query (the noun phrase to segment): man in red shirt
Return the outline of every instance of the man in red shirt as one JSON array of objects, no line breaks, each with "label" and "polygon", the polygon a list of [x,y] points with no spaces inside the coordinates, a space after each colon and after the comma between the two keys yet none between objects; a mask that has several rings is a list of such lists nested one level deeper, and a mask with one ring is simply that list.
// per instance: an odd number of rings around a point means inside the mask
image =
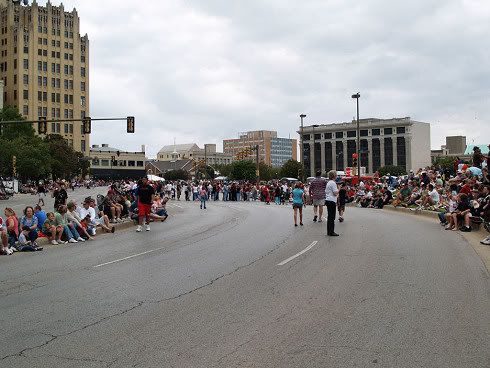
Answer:
[{"label": "man in red shirt", "polygon": [[314,211],[314,216],[313,221],[316,222],[318,218],[318,222],[322,222],[323,212],[323,207],[325,204],[325,192],[327,183],[326,179],[321,177],[321,171],[316,171],[316,176],[313,180],[310,185],[310,195],[313,201]]}]

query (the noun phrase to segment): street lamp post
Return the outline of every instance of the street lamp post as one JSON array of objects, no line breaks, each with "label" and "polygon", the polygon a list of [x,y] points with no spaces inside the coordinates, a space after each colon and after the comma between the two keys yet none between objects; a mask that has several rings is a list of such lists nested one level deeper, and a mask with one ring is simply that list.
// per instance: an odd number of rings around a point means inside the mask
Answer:
[{"label": "street lamp post", "polygon": [[304,151],[303,142],[303,120],[306,116],[306,114],[301,114],[300,116],[301,120],[301,124],[300,135],[301,133],[300,140],[300,160],[302,167],[302,178],[301,178],[304,183],[305,180],[305,175],[304,158],[304,154],[303,149]]},{"label": "street lamp post", "polygon": [[358,184],[360,184],[360,176],[361,178],[360,171],[360,163],[361,165],[360,158],[360,137],[359,116],[359,102],[360,94],[359,92],[351,96],[354,99],[356,99],[357,111],[357,150],[356,148],[357,156],[357,168]]}]

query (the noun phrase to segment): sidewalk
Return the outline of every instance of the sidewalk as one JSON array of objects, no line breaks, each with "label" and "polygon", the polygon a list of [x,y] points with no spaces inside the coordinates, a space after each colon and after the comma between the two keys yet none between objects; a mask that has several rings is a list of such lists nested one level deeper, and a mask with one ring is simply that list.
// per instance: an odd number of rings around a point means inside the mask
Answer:
[{"label": "sidewalk", "polygon": [[[457,233],[465,239],[473,248],[482,260],[488,272],[490,272],[490,246],[481,244],[480,241],[489,235],[482,225],[478,231],[473,231],[468,233],[459,231]],[[390,211],[407,213],[408,214],[419,216],[423,216],[429,220],[433,220],[439,224],[438,212],[434,211],[423,210],[417,211],[413,211],[407,208],[401,207],[396,208],[390,205],[384,207],[383,210],[385,209]]]}]

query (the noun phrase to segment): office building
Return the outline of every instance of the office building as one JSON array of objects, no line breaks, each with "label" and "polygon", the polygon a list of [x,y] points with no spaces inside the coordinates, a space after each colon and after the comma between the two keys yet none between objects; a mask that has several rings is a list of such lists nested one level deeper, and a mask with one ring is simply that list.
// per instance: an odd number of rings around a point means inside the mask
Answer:
[{"label": "office building", "polygon": [[53,6],[49,0],[45,7],[39,6],[35,0],[28,6],[9,0],[0,0],[0,77],[4,82],[4,104],[17,107],[21,115],[30,120],[36,120],[41,116],[50,119],[59,119],[60,122],[48,123],[47,134],[61,134],[75,150],[88,154],[90,136],[83,133],[81,122],[63,122],[63,119],[83,118],[90,115],[89,94],[89,41],[87,35],[80,36],[80,20],[76,9],[70,12],[65,11],[63,5]]},{"label": "office building", "polygon": [[161,161],[192,160],[199,161],[204,160],[209,165],[217,165],[230,164],[233,160],[233,156],[222,152],[217,152],[216,144],[205,144],[204,148],[200,148],[196,143],[190,143],[188,144],[177,144],[164,146],[157,154],[157,161]]},{"label": "office building", "polygon": [[128,178],[137,179],[145,176],[146,172],[145,165],[146,163],[145,148],[144,144],[141,148],[141,151],[130,152],[111,147],[107,144],[102,144],[101,146],[97,145],[91,146],[89,155],[91,166],[91,174],[94,178],[107,179],[124,179]]},{"label": "office building", "polygon": [[[373,118],[360,120],[360,166],[365,167],[368,174],[376,172],[380,167],[390,165],[404,167],[407,171],[430,165],[431,161],[430,138],[430,124],[414,121],[409,117],[404,118],[380,119]],[[347,167],[353,167],[353,155],[357,150],[357,122],[353,121],[348,123],[340,123],[305,126],[303,130],[303,160],[307,176],[312,176],[316,170],[320,169],[323,173],[333,169],[341,172]]]},{"label": "office building", "polygon": [[464,136],[450,136],[446,137],[446,147],[448,154],[457,155],[461,154],[462,155],[465,151],[467,146],[466,141],[466,137]]},{"label": "office building", "polygon": [[[241,152],[248,148],[252,147],[259,146],[259,160],[270,166],[280,166],[285,162],[291,159],[297,159],[297,140],[286,138],[277,138],[277,131],[271,131],[262,130],[258,131],[252,131],[240,133],[238,139],[229,139],[223,140],[223,151],[226,153],[235,157]],[[255,151],[250,155],[250,159],[255,159]]]}]

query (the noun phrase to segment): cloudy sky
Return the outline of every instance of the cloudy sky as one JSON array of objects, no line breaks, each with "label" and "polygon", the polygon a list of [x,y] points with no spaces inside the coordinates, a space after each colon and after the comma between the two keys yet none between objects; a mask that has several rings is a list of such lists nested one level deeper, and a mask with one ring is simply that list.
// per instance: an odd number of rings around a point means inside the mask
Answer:
[{"label": "cloudy sky", "polygon": [[128,150],[135,150],[146,143],[149,156],[153,156],[163,145],[172,144],[175,136],[177,143],[222,143],[222,139],[236,137],[238,132],[259,129],[277,130],[281,136],[296,137],[300,113],[307,113],[306,124],[318,124],[351,120],[355,114],[355,105],[350,96],[359,90],[361,94],[361,117],[387,118],[409,116],[416,120],[430,122],[432,148],[439,148],[446,135],[466,135],[469,143],[490,143],[490,0],[417,0],[403,1],[381,0],[253,0],[241,1],[219,0],[64,0],[65,10],[77,7],[81,21],[81,32],[90,34],[91,112],[92,117],[135,115],[137,134],[127,135],[123,124],[98,123],[93,129],[92,143],[105,143]]}]

